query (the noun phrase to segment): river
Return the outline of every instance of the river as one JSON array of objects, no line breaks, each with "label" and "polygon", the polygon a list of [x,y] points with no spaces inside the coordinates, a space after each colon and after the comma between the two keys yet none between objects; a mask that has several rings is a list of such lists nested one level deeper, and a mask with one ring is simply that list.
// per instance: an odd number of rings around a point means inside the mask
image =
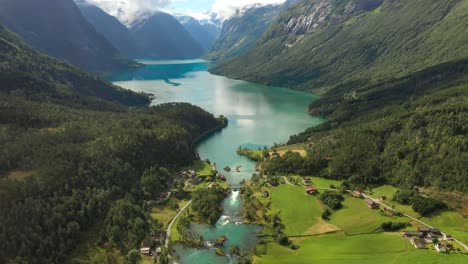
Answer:
[{"label": "river", "polygon": [[[289,136],[321,123],[324,119],[309,116],[306,111],[309,104],[318,98],[314,95],[282,88],[269,87],[213,75],[208,72],[211,63],[200,60],[170,61],[154,61],[140,60],[147,67],[116,72],[106,78],[117,85],[135,91],[141,91],[155,94],[154,104],[170,102],[188,102],[201,107],[217,116],[224,115],[229,119],[229,126],[221,131],[212,135],[198,143],[197,148],[202,159],[209,159],[217,164],[218,169],[227,176],[228,182],[233,186],[238,186],[240,181],[249,179],[255,169],[255,163],[235,153],[238,147],[259,148],[286,141]],[[207,240],[214,240],[222,235],[226,235],[228,239],[224,248],[227,253],[231,245],[239,245],[241,249],[248,250],[257,244],[256,233],[261,230],[261,226],[243,224],[240,215],[242,204],[238,191],[233,191],[229,197],[223,202],[224,213],[215,226],[193,224],[190,229],[200,234]],[[176,246],[176,253],[180,258],[179,262],[184,264],[229,263],[233,261],[230,257],[220,257],[214,254],[214,249],[199,250]],[[221,170],[225,165],[234,168],[241,165],[239,173],[233,170],[228,174]]]}]

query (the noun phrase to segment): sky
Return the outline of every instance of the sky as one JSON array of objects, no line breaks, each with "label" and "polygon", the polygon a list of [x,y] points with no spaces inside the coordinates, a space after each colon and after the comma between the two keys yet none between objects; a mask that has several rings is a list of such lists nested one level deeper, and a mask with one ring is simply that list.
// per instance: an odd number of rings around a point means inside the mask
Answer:
[{"label": "sky", "polygon": [[87,0],[99,6],[111,14],[117,17],[123,22],[128,24],[139,14],[149,11],[161,10],[173,14],[183,14],[192,16],[199,19],[208,18],[210,13],[216,13],[219,19],[224,20],[235,14],[236,10],[248,6],[256,4],[280,4],[285,2],[287,0]]}]

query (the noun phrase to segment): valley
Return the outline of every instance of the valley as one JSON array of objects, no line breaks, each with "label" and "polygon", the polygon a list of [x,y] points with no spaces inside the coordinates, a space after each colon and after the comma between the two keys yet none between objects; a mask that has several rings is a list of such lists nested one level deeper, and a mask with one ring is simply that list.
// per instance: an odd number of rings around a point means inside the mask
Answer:
[{"label": "valley", "polygon": [[234,2],[226,0],[189,1],[78,0],[0,1],[0,263],[175,264],[364,263],[467,263],[468,257],[468,29],[468,1],[462,0],[260,0]]}]

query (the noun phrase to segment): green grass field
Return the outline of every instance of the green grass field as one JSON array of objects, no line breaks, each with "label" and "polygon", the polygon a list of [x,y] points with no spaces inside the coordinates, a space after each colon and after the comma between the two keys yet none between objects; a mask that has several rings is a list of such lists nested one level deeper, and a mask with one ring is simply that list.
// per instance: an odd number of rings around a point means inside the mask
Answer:
[{"label": "green grass field", "polygon": [[210,164],[209,164],[205,161],[195,161],[191,167],[189,168],[194,169],[198,176],[207,176],[211,175],[212,171],[212,168]]},{"label": "green grass field", "polygon": [[281,185],[272,191],[271,197],[272,199],[272,212],[282,211],[280,215],[284,225],[286,225],[285,233],[288,235],[301,235],[311,227],[318,222],[318,218],[320,217],[321,213],[320,205],[317,198],[314,196],[307,195],[304,188],[288,185]]},{"label": "green grass field", "polygon": [[343,230],[347,235],[371,233],[380,231],[379,229],[382,222],[390,221],[409,222],[409,218],[395,217],[391,216],[385,213],[380,212],[378,209],[371,209],[365,204],[365,200],[351,197],[347,197],[343,203],[343,208],[333,213],[330,222]]},{"label": "green grass field", "polygon": [[334,185],[338,188],[341,184],[341,182],[336,180],[332,180],[318,177],[309,177],[311,180],[313,186],[324,188],[330,188],[330,185]]},{"label": "green grass field", "polygon": [[422,250],[418,250],[398,235],[378,234],[371,234],[351,236],[347,236],[342,234],[333,234],[310,237],[301,240],[299,249],[295,251],[270,242],[267,246],[267,255],[254,258],[254,264],[267,264],[286,263],[290,264],[323,263],[330,264],[334,263],[359,264],[387,264],[442,263],[460,264],[466,262],[468,255],[457,253],[445,254],[437,253],[430,249]]}]

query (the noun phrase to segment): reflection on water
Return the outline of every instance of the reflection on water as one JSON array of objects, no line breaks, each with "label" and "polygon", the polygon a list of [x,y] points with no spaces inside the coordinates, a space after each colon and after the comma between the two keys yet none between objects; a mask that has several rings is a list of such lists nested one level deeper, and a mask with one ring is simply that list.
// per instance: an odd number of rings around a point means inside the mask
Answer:
[{"label": "reflection on water", "polygon": [[[200,142],[197,147],[200,157],[216,163],[219,169],[229,165],[232,169],[240,166],[240,171],[233,170],[226,172],[220,169],[220,173],[226,175],[229,183],[234,186],[238,186],[240,181],[249,179],[255,171],[255,163],[235,153],[239,146],[255,149],[286,141],[291,134],[295,134],[324,121],[323,119],[309,116],[306,112],[309,103],[318,98],[313,95],[286,89],[263,86],[213,75],[207,72],[209,64],[199,60],[189,61],[141,61],[148,65],[144,68],[127,71],[116,72],[107,77],[118,85],[136,91],[142,91],[156,95],[153,104],[169,102],[188,102],[199,106],[216,115],[225,115],[229,120],[229,126],[221,131]],[[236,245],[245,250],[251,249],[258,242],[255,234],[261,230],[261,226],[242,224],[241,216],[242,206],[242,201],[238,191],[234,191],[223,203],[224,213],[215,226],[196,224],[191,225],[191,230],[201,235],[207,240],[214,240],[224,234],[228,239],[224,246],[226,252],[230,247]],[[232,259],[215,255],[212,248],[203,250],[193,249],[175,246],[177,253],[180,257],[182,263],[194,264],[215,263],[230,263]]]}]

